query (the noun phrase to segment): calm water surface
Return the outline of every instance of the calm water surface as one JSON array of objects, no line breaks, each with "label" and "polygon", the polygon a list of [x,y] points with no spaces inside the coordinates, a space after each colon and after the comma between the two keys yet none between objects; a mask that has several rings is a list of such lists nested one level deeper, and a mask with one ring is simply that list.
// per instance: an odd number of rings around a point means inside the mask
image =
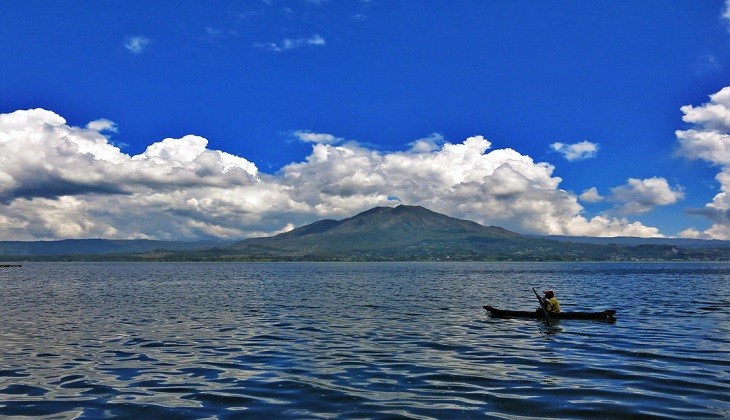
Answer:
[{"label": "calm water surface", "polygon": [[[157,264],[35,263],[0,271],[0,416],[42,416],[62,418],[136,417],[299,418],[618,418],[623,417],[730,418],[730,264],[711,264],[407,263]],[[492,320],[480,306],[486,304],[509,309],[535,309],[532,287],[556,289],[564,310],[618,309],[617,323],[567,320],[551,327],[537,320]]]}]

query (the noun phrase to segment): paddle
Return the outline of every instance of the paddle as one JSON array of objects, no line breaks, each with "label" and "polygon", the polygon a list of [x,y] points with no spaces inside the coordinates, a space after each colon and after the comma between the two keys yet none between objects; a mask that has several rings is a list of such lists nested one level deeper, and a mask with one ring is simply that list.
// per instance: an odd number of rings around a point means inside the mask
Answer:
[{"label": "paddle", "polygon": [[546,308],[544,303],[544,299],[540,297],[538,293],[535,289],[534,286],[532,289],[536,296],[540,304],[540,306],[546,318],[548,325],[551,325],[549,314]]}]

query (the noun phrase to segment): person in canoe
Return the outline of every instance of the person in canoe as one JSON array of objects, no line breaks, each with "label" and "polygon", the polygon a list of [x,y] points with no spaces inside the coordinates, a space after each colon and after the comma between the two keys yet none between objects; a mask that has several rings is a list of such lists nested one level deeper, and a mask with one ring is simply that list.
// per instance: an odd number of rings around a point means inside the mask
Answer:
[{"label": "person in canoe", "polygon": [[[558,300],[555,296],[555,293],[551,290],[547,290],[543,292],[545,296],[541,299],[544,305],[546,310],[550,313],[557,313],[561,312],[560,304]],[[538,308],[538,312],[543,309]]]}]

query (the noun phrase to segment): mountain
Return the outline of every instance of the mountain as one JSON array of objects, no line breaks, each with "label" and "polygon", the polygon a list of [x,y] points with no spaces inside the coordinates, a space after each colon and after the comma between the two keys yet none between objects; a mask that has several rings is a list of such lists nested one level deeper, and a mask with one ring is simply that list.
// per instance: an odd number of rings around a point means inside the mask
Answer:
[{"label": "mountain", "polygon": [[419,206],[400,206],[394,208],[377,207],[341,221],[323,220],[272,237],[249,239],[232,245],[229,249],[245,255],[278,257],[338,259],[347,256],[353,259],[402,259],[460,253],[472,253],[490,243],[531,242],[530,238],[496,227],[487,227],[471,221],[461,220],[440,214]]},{"label": "mountain", "polygon": [[[480,260],[606,260],[631,258],[631,251],[624,247],[613,245],[577,244],[525,236],[494,226],[484,226],[474,222],[446,216],[419,206],[400,205],[394,208],[377,207],[343,220],[323,220],[272,237],[248,239],[237,243],[222,251],[231,259],[246,260],[294,260],[409,261]],[[659,246],[640,250],[641,258],[659,259],[678,255],[673,248]]]}]

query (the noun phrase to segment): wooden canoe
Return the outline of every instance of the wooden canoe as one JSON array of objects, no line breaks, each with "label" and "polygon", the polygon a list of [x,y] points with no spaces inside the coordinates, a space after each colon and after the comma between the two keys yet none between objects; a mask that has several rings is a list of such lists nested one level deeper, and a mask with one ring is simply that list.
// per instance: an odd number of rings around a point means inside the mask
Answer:
[{"label": "wooden canoe", "polygon": [[[610,321],[615,320],[616,310],[605,310],[598,312],[568,312],[550,313],[549,315],[551,319],[574,319],[597,320],[606,320]],[[525,311],[503,310],[495,308],[491,306],[486,305],[482,308],[490,312],[491,316],[497,318],[520,318],[545,319],[545,314],[541,311]]]}]

